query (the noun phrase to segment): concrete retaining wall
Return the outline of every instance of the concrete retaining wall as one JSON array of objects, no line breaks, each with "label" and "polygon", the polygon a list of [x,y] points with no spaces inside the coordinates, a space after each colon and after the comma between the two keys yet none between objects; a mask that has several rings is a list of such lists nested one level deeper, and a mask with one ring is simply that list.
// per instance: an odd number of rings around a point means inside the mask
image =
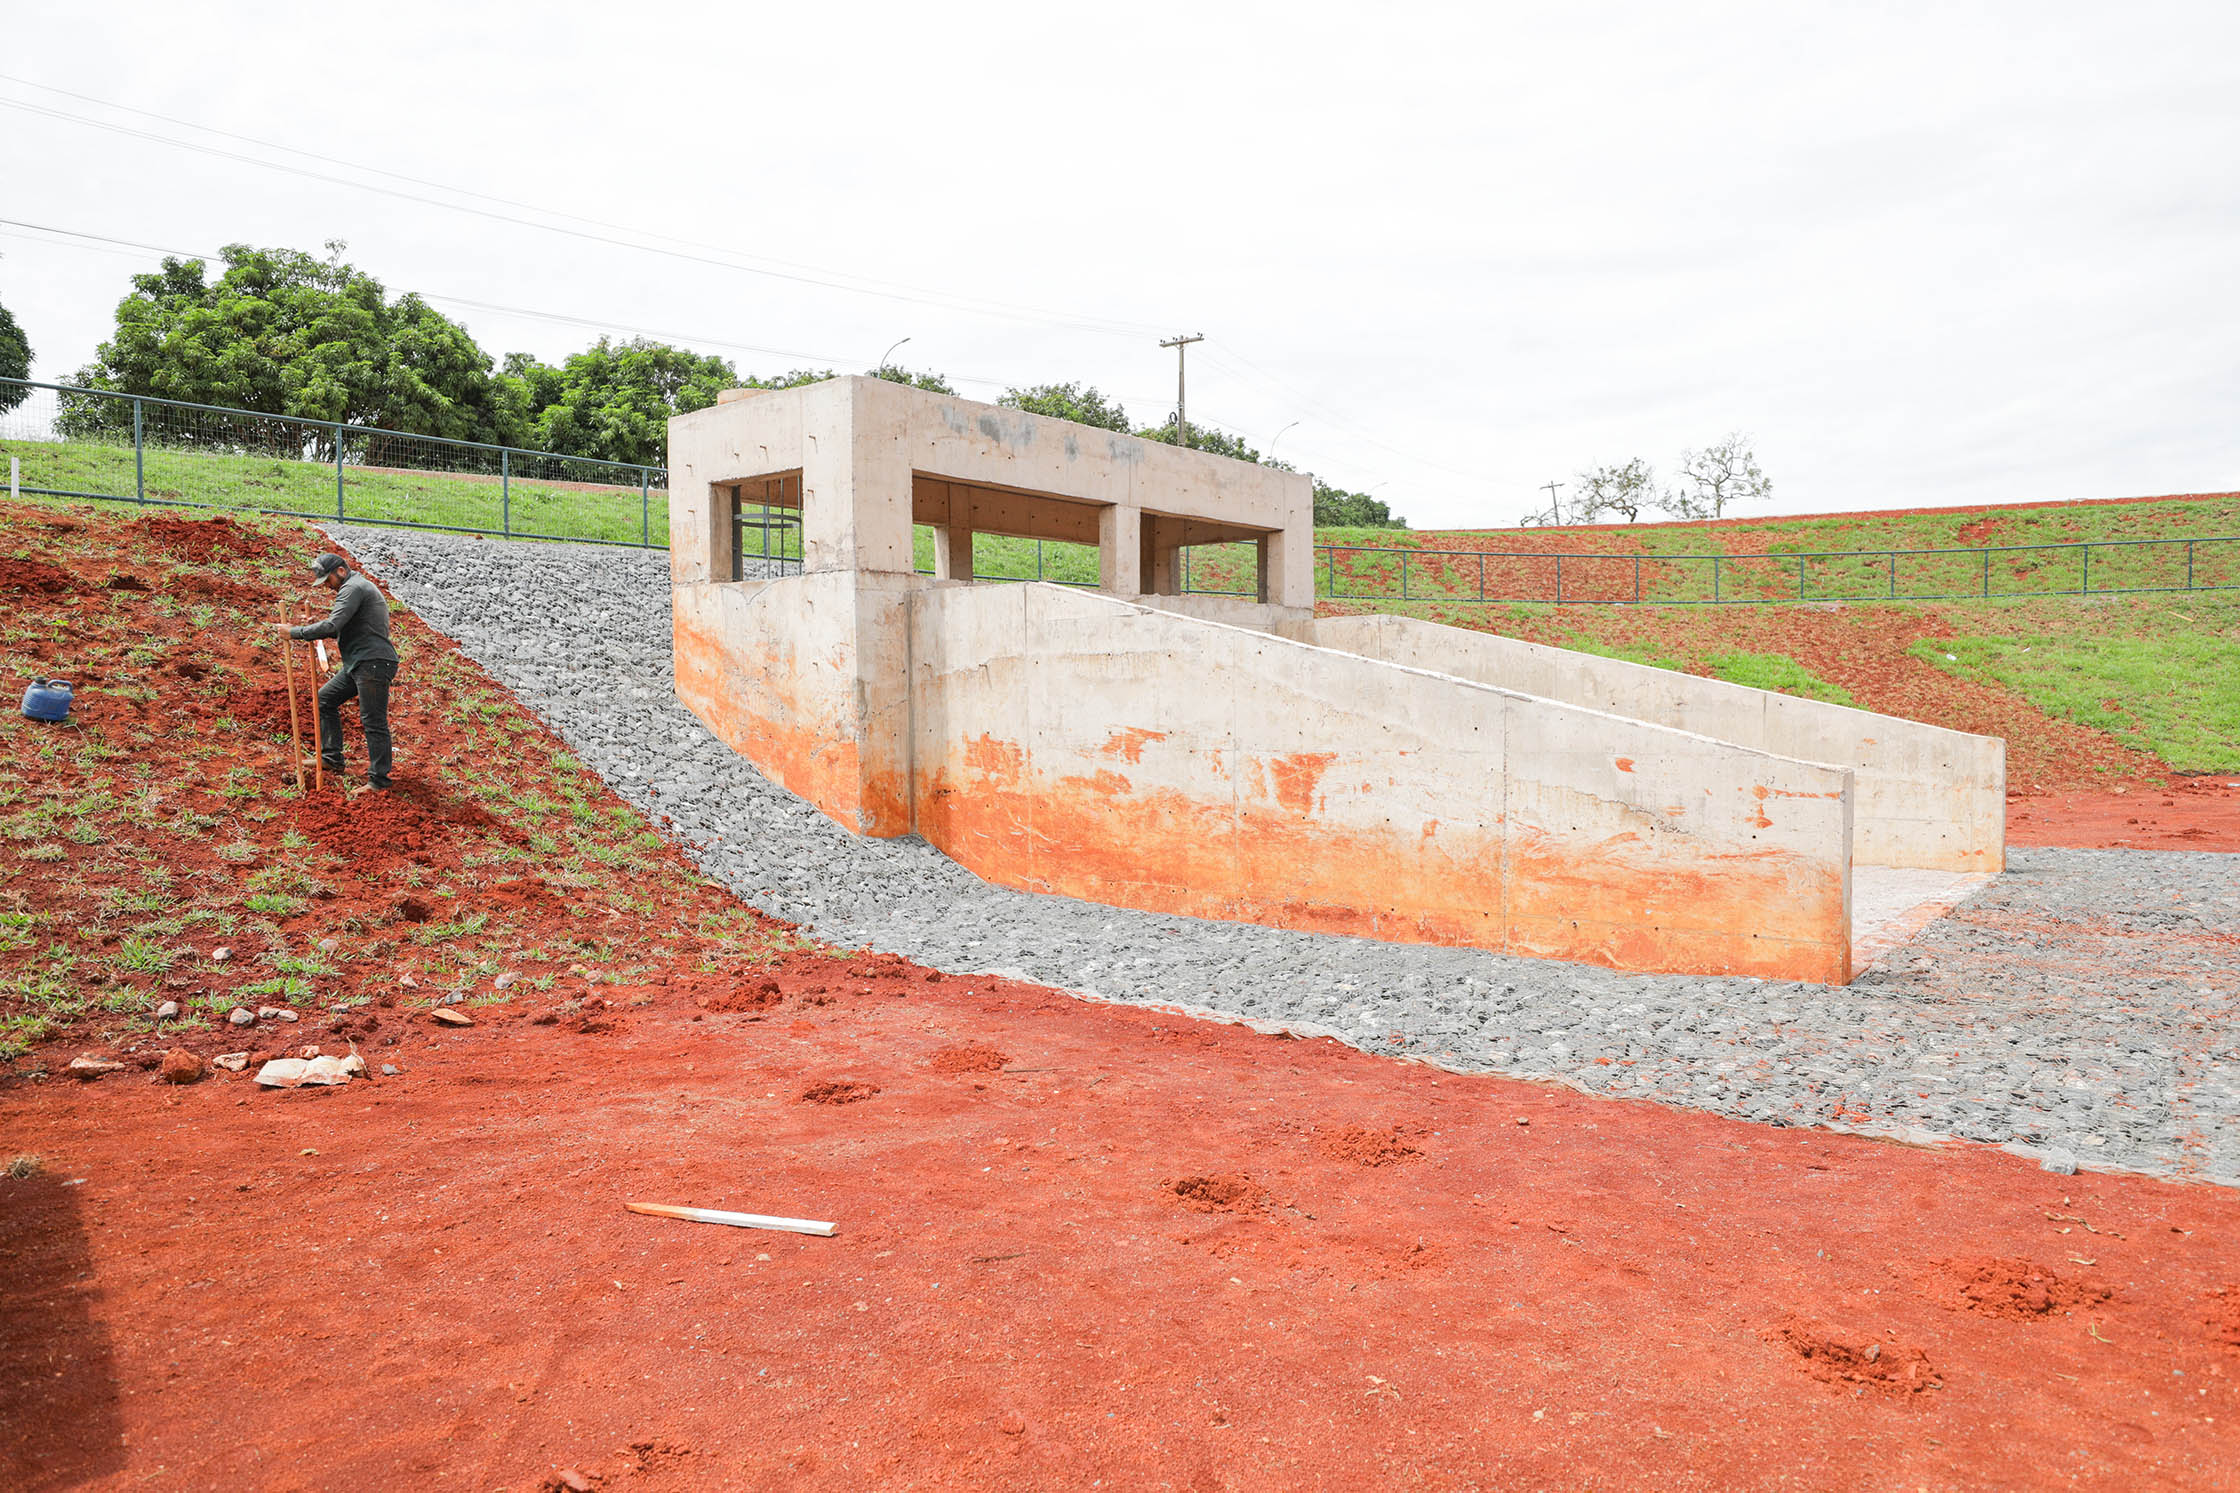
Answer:
[{"label": "concrete retaining wall", "polygon": [[1410,941],[1466,945],[1643,970],[1733,973],[1843,983],[1850,975],[1851,788],[1849,772],[1450,677],[1045,585],[917,588],[909,598],[910,793],[917,832],[977,874],[1001,884],[1152,910]]},{"label": "concrete retaining wall", "polygon": [[1857,776],[1854,854],[1862,865],[1982,872],[2004,869],[2005,786],[2004,741],[1825,703],[1405,617],[1382,615],[1283,624],[1280,632],[1337,649],[1713,737],[1774,754],[1851,767]]},{"label": "concrete retaining wall", "polygon": [[714,734],[776,781],[859,834],[889,836],[909,833],[905,597],[914,582],[907,576],[840,570],[760,582],[672,586],[677,696]]}]

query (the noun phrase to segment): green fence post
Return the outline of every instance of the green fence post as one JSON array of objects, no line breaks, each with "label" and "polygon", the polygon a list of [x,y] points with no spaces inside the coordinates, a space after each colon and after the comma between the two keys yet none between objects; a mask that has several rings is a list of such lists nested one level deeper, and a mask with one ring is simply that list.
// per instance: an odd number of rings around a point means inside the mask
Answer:
[{"label": "green fence post", "polygon": [[1560,605],[1564,600],[1563,565],[1564,556],[1560,553],[1555,556],[1555,602]]},{"label": "green fence post", "polygon": [[1633,564],[1634,576],[1634,604],[1639,605],[1642,599],[1641,592],[1642,571],[1641,556],[1635,555]]},{"label": "green fence post", "polygon": [[1897,553],[1893,551],[1887,555],[1889,563],[1889,599],[1895,599],[1896,593],[1895,586]]},{"label": "green fence post", "polygon": [[1989,549],[1984,549],[1981,553],[1982,570],[1981,593],[1986,600],[1989,596]]},{"label": "green fence post", "polygon": [[2194,541],[2188,540],[2186,544],[2186,590],[2194,590]]},{"label": "green fence post", "polygon": [[2089,578],[2090,556],[2091,545],[2087,543],[2082,546],[2082,576],[2079,595],[2088,595],[2090,590]]},{"label": "green fence post", "polygon": [[[641,467],[641,547],[650,547],[650,469]],[[768,510],[765,504],[764,513],[764,549],[766,558],[768,543],[767,520]]]},{"label": "green fence post", "polygon": [[1720,602],[1720,589],[1722,556],[1715,554],[1713,558],[1714,586],[1713,603]]},{"label": "green fence post", "polygon": [[501,468],[502,522],[503,534],[510,538],[510,450],[501,450]]},{"label": "green fence post", "polygon": [[336,464],[336,516],[339,522],[345,517],[344,482],[344,448],[341,425],[333,427]]},{"label": "green fence post", "polygon": [[133,416],[136,487],[135,502],[142,504],[146,502],[145,489],[143,427],[143,404],[137,397],[133,402]]},{"label": "green fence post", "polygon": [[1798,561],[1798,599],[1801,603],[1805,598],[1806,582],[1805,557],[1800,554]]}]

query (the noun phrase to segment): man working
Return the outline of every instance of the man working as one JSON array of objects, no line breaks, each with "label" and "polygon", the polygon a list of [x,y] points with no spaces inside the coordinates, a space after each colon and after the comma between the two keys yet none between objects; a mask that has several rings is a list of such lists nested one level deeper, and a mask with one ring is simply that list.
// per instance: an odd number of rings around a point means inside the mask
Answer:
[{"label": "man working", "polygon": [[339,775],[344,771],[340,708],[345,699],[358,698],[372,788],[385,790],[391,788],[392,739],[387,720],[388,694],[399,660],[390,638],[389,609],[378,588],[366,578],[353,574],[341,554],[320,554],[311,566],[314,579],[336,595],[329,618],[306,625],[273,624],[294,641],[336,637],[341,657],[340,669],[317,692],[320,754],[326,770]]}]

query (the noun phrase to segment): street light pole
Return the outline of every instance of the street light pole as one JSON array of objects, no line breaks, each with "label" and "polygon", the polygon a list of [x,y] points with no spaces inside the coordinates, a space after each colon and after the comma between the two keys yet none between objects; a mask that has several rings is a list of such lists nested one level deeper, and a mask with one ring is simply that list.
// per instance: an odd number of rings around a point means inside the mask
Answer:
[{"label": "street light pole", "polygon": [[1178,353],[1178,389],[1175,444],[1188,446],[1186,411],[1186,349],[1189,344],[1205,340],[1203,334],[1190,334],[1163,340],[1159,344],[1162,348],[1173,347]]},{"label": "street light pole", "polygon": [[1270,442],[1266,459],[1272,465],[1275,447],[1284,434],[1301,422],[1296,420],[1282,428]]},{"label": "street light pole", "polygon": [[1551,505],[1550,512],[1555,526],[1562,526],[1562,517],[1560,507],[1557,501],[1557,493],[1564,484],[1552,481],[1543,485],[1544,489],[1550,491],[1551,497]]},{"label": "street light pole", "polygon": [[875,366],[873,371],[874,375],[889,365],[892,353],[911,340],[911,337],[906,336],[889,347]]}]

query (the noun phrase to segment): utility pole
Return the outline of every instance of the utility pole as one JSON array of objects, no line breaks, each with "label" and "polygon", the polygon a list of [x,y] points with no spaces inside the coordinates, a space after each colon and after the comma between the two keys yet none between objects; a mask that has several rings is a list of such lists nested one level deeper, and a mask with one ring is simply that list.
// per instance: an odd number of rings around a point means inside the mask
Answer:
[{"label": "utility pole", "polygon": [[1549,491],[1551,495],[1551,501],[1550,514],[1556,526],[1562,526],[1562,517],[1560,507],[1557,501],[1557,492],[1564,485],[1554,481],[1542,485],[1544,489]]},{"label": "utility pole", "polygon": [[1187,445],[1186,394],[1186,371],[1185,362],[1187,345],[1205,340],[1203,334],[1179,335],[1159,343],[1162,348],[1173,347],[1178,353],[1178,387],[1176,429],[1176,445]]}]

